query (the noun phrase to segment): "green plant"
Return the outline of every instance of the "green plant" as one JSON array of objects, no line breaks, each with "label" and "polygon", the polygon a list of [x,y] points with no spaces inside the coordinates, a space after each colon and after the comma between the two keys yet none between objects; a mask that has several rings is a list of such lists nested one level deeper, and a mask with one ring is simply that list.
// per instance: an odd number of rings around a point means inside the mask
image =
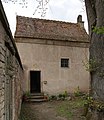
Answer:
[{"label": "green plant", "polygon": [[86,100],[84,104],[84,106],[93,106],[94,99],[92,98],[94,97],[89,96],[85,96],[85,100]]},{"label": "green plant", "polygon": [[100,72],[98,72],[99,77],[104,78],[104,70]]},{"label": "green plant", "polygon": [[63,94],[59,94],[58,97],[60,100],[64,100],[68,95],[66,90]]},{"label": "green plant", "polygon": [[64,91],[64,92],[65,97],[69,96],[68,95],[67,91]]},{"label": "green plant", "polygon": [[79,86],[78,86],[76,90],[74,92],[75,97],[82,96],[83,94],[83,92],[81,92]]},{"label": "green plant", "polygon": [[95,32],[97,34],[104,34],[104,27],[92,27],[94,33]]},{"label": "green plant", "polygon": [[24,92],[23,97],[22,96],[23,101],[27,101],[27,99],[31,96],[29,91],[25,91],[27,92]]},{"label": "green plant", "polygon": [[[73,114],[73,112],[71,110],[72,106],[71,105],[66,103],[62,103],[61,105],[57,106],[56,110],[57,108],[57,113],[62,116],[64,116],[68,118],[68,120],[71,118],[72,118]],[[70,107],[69,108],[69,106],[70,106]]]},{"label": "green plant", "polygon": [[100,111],[104,111],[104,104],[99,104],[95,107],[97,107],[97,111],[102,112]]},{"label": "green plant", "polygon": [[58,97],[61,98],[63,97],[63,94],[59,94]]},{"label": "green plant", "polygon": [[49,98],[49,100],[56,100],[57,98],[57,96],[53,95],[52,94]]},{"label": "green plant", "polygon": [[88,96],[87,99],[88,104],[93,104],[94,100],[93,101],[93,97]]},{"label": "green plant", "polygon": [[83,118],[82,114],[83,112],[84,104],[86,100],[81,97],[76,97],[76,98],[70,101],[64,101],[59,104],[58,105],[56,108],[59,115],[64,116],[68,119],[66,120],[74,120],[76,118],[77,120],[77,117],[74,116],[77,116],[77,113],[79,117],[80,115],[80,118]]},{"label": "green plant", "polygon": [[82,61],[84,66],[85,66],[86,70],[87,71],[92,72],[96,71],[99,67],[100,65],[100,61],[99,63],[94,59],[90,59],[89,61],[85,63],[85,62]]},{"label": "green plant", "polygon": [[23,94],[27,97],[30,97],[30,93],[31,92],[27,91]]},{"label": "green plant", "polygon": [[89,96],[87,97],[86,98],[86,102],[85,100],[84,107],[85,107],[87,112],[86,112],[85,116],[86,116],[89,109],[92,111],[93,110],[100,112],[102,112],[103,111],[104,113],[104,102],[102,101],[97,101],[92,98],[94,97]]}]

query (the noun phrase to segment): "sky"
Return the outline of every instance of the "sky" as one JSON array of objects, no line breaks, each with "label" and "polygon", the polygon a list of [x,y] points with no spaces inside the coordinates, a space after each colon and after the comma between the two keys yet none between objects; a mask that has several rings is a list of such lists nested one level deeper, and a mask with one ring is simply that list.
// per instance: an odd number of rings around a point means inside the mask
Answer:
[{"label": "sky", "polygon": [[[37,2],[42,0],[27,0],[27,4],[23,6],[24,5],[18,4],[20,3],[18,2],[23,0],[16,0],[19,1],[14,4],[14,3],[9,0],[8,0],[9,1],[11,2],[7,2],[9,3],[2,2],[4,7],[4,9],[9,23],[13,36],[16,28],[16,15],[24,16],[28,17],[44,19],[48,19],[52,20],[63,21],[75,23],[77,22],[77,19],[78,15],[82,15],[82,18],[85,23],[85,28],[88,33],[88,29],[87,20],[85,8],[84,3],[81,2],[81,0],[43,0],[45,4],[44,6],[45,10],[44,13],[45,11],[44,17],[41,17],[41,9],[38,9],[39,2]],[[47,5],[45,1],[49,1]],[[6,2],[7,0],[3,0]]]}]

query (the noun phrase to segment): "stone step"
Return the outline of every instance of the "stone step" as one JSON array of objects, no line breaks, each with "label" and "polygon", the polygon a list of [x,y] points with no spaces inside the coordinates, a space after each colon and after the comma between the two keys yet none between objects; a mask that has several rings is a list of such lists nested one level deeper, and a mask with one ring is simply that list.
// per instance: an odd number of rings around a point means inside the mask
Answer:
[{"label": "stone step", "polygon": [[33,99],[44,99],[44,96],[31,96],[28,98]]},{"label": "stone step", "polygon": [[44,97],[44,93],[31,93],[27,100],[27,102],[44,102],[48,100]]},{"label": "stone step", "polygon": [[48,100],[44,99],[30,99],[27,101],[32,102],[46,102]]},{"label": "stone step", "polygon": [[44,93],[32,93],[29,95],[34,96],[44,96]]}]

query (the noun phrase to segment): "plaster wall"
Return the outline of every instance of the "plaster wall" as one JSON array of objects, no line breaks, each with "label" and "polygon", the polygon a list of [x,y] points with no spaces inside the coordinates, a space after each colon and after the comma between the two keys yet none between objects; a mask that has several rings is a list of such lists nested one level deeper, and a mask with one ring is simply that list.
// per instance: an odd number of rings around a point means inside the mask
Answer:
[{"label": "plaster wall", "polygon": [[[64,92],[64,91],[73,92],[77,89],[78,85],[82,91],[88,91],[89,87],[89,81],[90,79],[89,72],[87,72],[84,65],[83,66],[83,62],[87,62],[88,60],[89,52],[89,48],[75,47],[66,46],[52,45],[41,44],[23,43],[18,43],[17,41],[17,47],[20,54],[20,57],[24,67],[25,75],[24,91],[30,91],[30,71],[32,70],[37,71],[41,71],[41,92],[47,93],[50,94],[56,94]],[[62,68],[61,65],[61,58],[69,58],[69,67],[67,68]],[[47,84],[44,84],[44,81],[47,81]]]}]

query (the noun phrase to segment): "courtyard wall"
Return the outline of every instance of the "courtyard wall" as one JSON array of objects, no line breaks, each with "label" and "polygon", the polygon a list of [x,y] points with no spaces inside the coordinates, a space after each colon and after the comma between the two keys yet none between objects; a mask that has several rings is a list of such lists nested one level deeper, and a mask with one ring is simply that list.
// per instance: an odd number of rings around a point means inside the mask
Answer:
[{"label": "courtyard wall", "polygon": [[21,103],[22,97],[21,97],[23,92],[22,91],[22,86],[23,74],[23,70],[19,55],[15,44],[13,39],[12,34],[9,27],[8,21],[5,14],[1,1],[0,4],[0,120],[16,120],[18,119],[19,111],[20,113]]}]

